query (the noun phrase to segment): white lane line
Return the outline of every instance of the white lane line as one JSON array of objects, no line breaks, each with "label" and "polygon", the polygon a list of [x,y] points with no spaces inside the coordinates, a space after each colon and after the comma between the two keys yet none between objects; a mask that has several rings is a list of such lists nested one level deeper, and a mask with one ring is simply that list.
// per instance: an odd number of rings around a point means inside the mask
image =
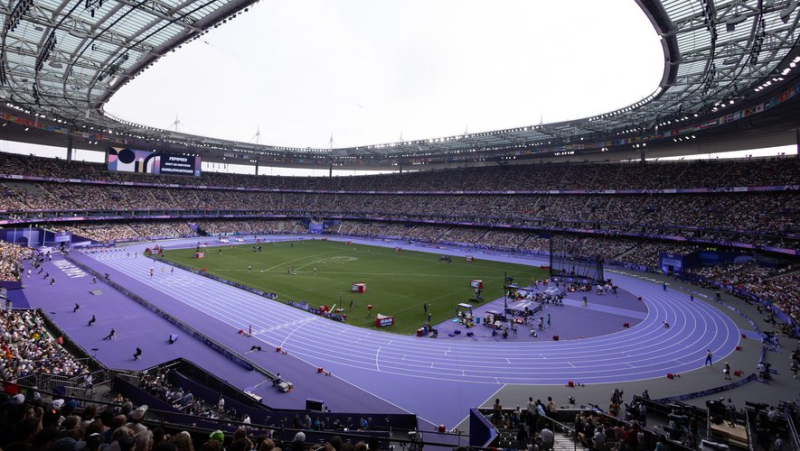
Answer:
[{"label": "white lane line", "polygon": [[[294,333],[299,330],[302,325],[308,323],[306,322],[297,325],[297,327],[285,337],[281,345],[282,348],[285,344]],[[307,322],[313,321],[317,318],[315,317],[314,317],[309,321]]]},{"label": "white lane line", "polygon": [[[533,381],[539,377],[549,380],[549,374],[566,367],[564,360],[579,362],[580,367],[570,366],[582,373],[590,363],[604,363],[608,370],[594,371],[596,382],[606,381],[614,377],[611,368],[620,362],[623,355],[639,364],[634,372],[626,372],[626,376],[653,375],[663,364],[655,361],[667,356],[682,364],[693,361],[699,344],[709,347],[719,354],[726,337],[734,334],[739,339],[738,330],[732,329],[720,312],[705,305],[688,307],[684,299],[660,293],[660,286],[641,290],[649,305],[648,316],[633,333],[622,332],[574,343],[539,343],[534,346],[511,346],[501,349],[489,369],[506,375],[517,374],[516,370],[534,373],[524,378]],[[346,352],[350,358],[338,363],[353,367],[376,368],[369,362],[374,359],[377,347],[363,346],[382,342],[391,351],[388,357],[384,355],[383,373],[398,374],[443,380],[457,380],[452,371],[459,371],[466,380],[487,382],[488,371],[467,374],[455,360],[459,354],[486,351],[488,344],[471,345],[466,343],[447,347],[446,359],[442,362],[442,346],[432,342],[421,348],[418,341],[396,336],[389,345],[385,336],[366,332],[359,336],[359,346],[354,346],[351,331],[331,322],[319,321],[311,327],[292,330],[292,347],[303,352],[305,358],[333,359],[333,355],[319,356],[305,346],[322,332],[345,339],[337,351]],[[199,290],[191,290],[195,287],[166,286],[160,273],[150,282],[148,272],[153,263],[145,259],[127,259],[117,254],[106,259],[111,267],[126,267],[123,271],[147,285],[167,293],[186,304],[238,328],[252,320],[255,331],[284,329],[281,325],[300,321],[306,314],[259,298],[257,306],[252,302],[255,298],[249,294],[231,295],[231,289],[211,283]],[[535,360],[543,360],[556,366],[549,365],[538,374]],[[617,351],[618,358],[597,358],[607,350]],[[261,339],[280,342],[283,334],[274,333]],[[658,359],[647,358],[648,352],[667,352]],[[522,363],[522,368],[507,368],[509,359]],[[434,371],[424,371],[425,363],[437,361]],[[673,326],[669,331],[660,326],[663,319],[668,319]],[[527,354],[533,348],[543,352],[538,359]],[[398,359],[392,355],[403,355],[406,362],[393,368]],[[697,334],[698,330],[709,330],[715,333]],[[207,279],[192,275],[191,279],[199,281]],[[665,348],[663,343],[672,341],[672,346]],[[239,312],[248,312],[248,316],[238,316]],[[721,318],[724,324],[716,323]]]}]

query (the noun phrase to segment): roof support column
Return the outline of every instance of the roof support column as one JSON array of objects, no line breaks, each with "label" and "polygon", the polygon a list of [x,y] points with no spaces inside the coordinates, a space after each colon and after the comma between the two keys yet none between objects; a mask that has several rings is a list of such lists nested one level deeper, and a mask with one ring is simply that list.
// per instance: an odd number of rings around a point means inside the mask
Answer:
[{"label": "roof support column", "polygon": [[642,146],[640,149],[640,160],[643,164],[646,160],[646,147]]},{"label": "roof support column", "polygon": [[73,144],[74,146],[73,137],[71,134],[68,134],[67,139],[67,150],[66,161],[71,163],[73,159],[74,149]]},{"label": "roof support column", "polygon": [[795,130],[796,134],[796,157],[800,157],[800,128],[796,128]]}]

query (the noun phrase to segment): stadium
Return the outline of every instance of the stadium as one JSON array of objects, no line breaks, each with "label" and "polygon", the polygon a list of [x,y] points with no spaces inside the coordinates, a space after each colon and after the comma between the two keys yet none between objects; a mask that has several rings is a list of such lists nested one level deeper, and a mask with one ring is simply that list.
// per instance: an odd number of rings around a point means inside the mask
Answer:
[{"label": "stadium", "polygon": [[[137,123],[108,112],[111,102],[145,79],[144,73],[254,13],[257,1],[172,2],[13,0],[0,9],[3,27],[0,66],[2,135],[12,152],[0,152],[0,231],[4,401],[0,410],[1,447],[67,451],[113,447],[125,450],[374,449],[800,449],[796,427],[799,364],[800,134],[798,1],[792,0],[631,0],[657,36],[663,67],[656,90],[629,105],[571,120],[546,122],[536,117],[508,128],[338,146],[270,145],[184,132]],[[693,158],[779,146],[793,150],[767,158]],[[60,149],[57,159],[25,154],[27,146]],[[272,176],[274,168],[317,171],[314,177]],[[372,174],[339,178],[340,171]]]}]

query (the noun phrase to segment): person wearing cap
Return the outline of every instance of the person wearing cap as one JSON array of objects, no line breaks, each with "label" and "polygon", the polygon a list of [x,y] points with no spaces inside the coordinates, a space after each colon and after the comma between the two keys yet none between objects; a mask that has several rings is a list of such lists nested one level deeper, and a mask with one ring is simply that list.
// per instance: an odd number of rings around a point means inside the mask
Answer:
[{"label": "person wearing cap", "polygon": [[70,399],[69,401],[64,402],[61,408],[61,411],[62,415],[66,416],[73,415],[77,407],[77,403],[74,399]]},{"label": "person wearing cap", "polygon": [[86,439],[86,451],[98,451],[102,443],[102,437],[100,433],[96,432],[89,435]]},{"label": "person wearing cap", "polygon": [[120,411],[120,413],[126,416],[133,410],[133,404],[131,401],[128,401],[124,402]]},{"label": "person wearing cap", "polygon": [[301,451],[305,449],[305,442],[306,438],[305,434],[301,431],[302,432],[297,432],[294,438],[290,449],[293,451]]},{"label": "person wearing cap", "polygon": [[209,435],[209,439],[211,440],[215,440],[221,443],[223,443],[225,438],[224,433],[220,430],[216,430]]},{"label": "person wearing cap", "polygon": [[138,433],[147,430],[147,427],[141,423],[148,409],[148,405],[141,405],[131,413],[130,417],[131,421],[126,426],[134,432],[134,433]]}]

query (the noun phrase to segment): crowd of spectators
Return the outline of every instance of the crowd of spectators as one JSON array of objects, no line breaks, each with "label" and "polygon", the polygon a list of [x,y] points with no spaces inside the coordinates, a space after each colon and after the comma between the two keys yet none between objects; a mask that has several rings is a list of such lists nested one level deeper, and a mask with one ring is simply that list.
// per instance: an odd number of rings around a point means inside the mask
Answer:
[{"label": "crowd of spectators", "polygon": [[772,267],[759,265],[753,259],[743,263],[736,263],[728,265],[722,265],[703,267],[692,270],[692,273],[715,280],[725,285],[738,286],[742,284],[763,283],[766,279],[780,275],[792,272],[798,269],[798,265],[792,265],[784,267]]},{"label": "crowd of spectators", "polygon": [[89,404],[81,408],[75,400],[45,397],[35,391],[29,399],[22,393],[11,396],[0,404],[0,449],[15,451],[23,450],[38,451],[191,451],[197,449],[203,451],[278,451],[282,449],[294,451],[324,450],[329,451],[356,451],[377,450],[381,448],[378,437],[364,438],[370,445],[360,440],[356,443],[347,442],[337,435],[332,435],[327,443],[312,443],[302,431],[289,435],[284,440],[282,431],[273,438],[273,430],[256,426],[240,425],[231,432],[216,430],[210,433],[192,427],[183,431],[171,425],[148,418],[150,410],[147,405],[136,406],[119,395],[111,404]]},{"label": "crowd of spectators", "polygon": [[354,177],[300,177],[260,176],[206,172],[200,177],[160,176],[109,172],[103,164],[92,164],[6,154],[0,154],[0,174],[55,178],[60,180],[75,179],[164,184],[175,184],[291,190],[372,191],[491,191],[514,190],[578,190],[704,188],[725,188],[739,186],[752,186],[796,184],[800,177],[800,160],[790,157],[763,159],[672,162],[592,163],[537,163],[521,165],[489,166]]},{"label": "crowd of spectators", "polygon": [[[535,233],[477,228],[387,223],[362,223],[351,221],[343,221],[338,229],[341,235],[402,239],[413,241],[448,244],[466,244],[477,248],[542,253],[550,252],[551,242],[550,238],[542,237]],[[633,267],[642,270],[655,270],[659,268],[659,253],[671,253],[686,254],[699,250],[700,247],[689,244],[674,244],[667,242],[659,242],[628,239],[598,238],[583,238],[575,236],[560,236],[565,248],[574,255],[597,258],[609,264]]]},{"label": "crowd of spectators", "polygon": [[[70,232],[81,237],[104,243],[115,241],[133,241],[151,239],[189,237],[199,235],[186,221],[139,222],[120,222],[80,223],[48,227],[49,230]],[[244,235],[259,234],[302,233],[306,231],[299,221],[293,220],[280,221],[252,220],[244,221],[240,220],[214,221],[195,221],[198,230],[211,235],[244,234]]]},{"label": "crowd of spectators", "polygon": [[[80,410],[76,402],[37,396],[29,403],[21,393],[1,404],[4,434],[0,437],[0,445],[3,449],[14,450],[23,449],[41,451],[100,451],[105,449],[120,451],[194,451],[192,436],[186,431],[170,436],[161,428],[150,429],[144,422],[148,409],[146,405],[135,407],[129,402],[102,406],[91,404]],[[208,441],[217,441],[216,446],[202,449],[220,451],[226,435],[220,432]],[[234,445],[236,439],[247,434],[243,431],[234,435]],[[252,447],[236,448],[242,451],[251,450]]]},{"label": "crowd of spectators", "polygon": [[439,242],[440,238],[445,235],[450,228],[446,227],[430,225],[419,225],[414,227],[413,231],[408,234],[407,237],[413,240],[434,243]]},{"label": "crowd of spectators", "polygon": [[70,225],[62,225],[49,229],[56,231],[65,231],[84,238],[103,243],[108,243],[114,241],[132,241],[149,239],[187,237],[198,235],[185,221],[166,221],[164,222],[122,222],[78,223]]},{"label": "crowd of spectators", "polygon": [[[800,181],[800,158],[728,162],[629,164],[554,164],[458,169],[428,173],[413,173],[352,178],[301,178],[205,174],[200,178],[146,177],[107,172],[103,166],[0,155],[0,173],[59,178],[65,183],[9,181],[1,183],[0,210],[7,210],[6,217],[33,210],[124,212],[141,210],[211,212],[235,210],[255,214],[283,214],[295,217],[322,218],[329,216],[360,218],[385,217],[398,222],[348,220],[336,225],[339,235],[394,238],[433,243],[459,243],[481,248],[522,251],[550,251],[551,240],[532,231],[495,229],[489,225],[509,225],[550,230],[570,228],[736,240],[762,245],[775,245],[797,249],[800,232],[800,197],[787,193],[643,194],[500,195],[454,194],[459,191],[653,189],[780,185]],[[71,375],[83,374],[87,369],[67,353],[49,335],[37,313],[25,312],[0,312],[0,327],[3,339],[0,367],[4,380],[12,380],[36,372]],[[697,269],[695,274],[747,292],[776,305],[796,322],[800,321],[800,274],[795,266],[772,269],[751,263]],[[685,254],[701,249],[695,245],[621,238],[588,238],[575,235],[562,243],[570,252],[640,269],[657,269],[661,252]],[[106,425],[96,417],[58,434],[77,440],[88,440],[96,429],[106,443],[173,443],[173,448],[160,451],[186,451],[185,437],[166,438],[137,423],[147,413],[127,407]],[[185,221],[73,223],[61,229],[100,242],[197,235]],[[301,220],[215,220],[195,221],[200,232],[211,234],[307,233]],[[235,415],[207,404],[155,377],[143,380],[142,387],[183,410],[205,417],[235,419]],[[66,183],[75,178],[94,180],[291,190],[400,191],[440,191],[447,194],[367,194],[288,192],[251,192],[222,189],[144,187]],[[607,428],[599,438],[597,418],[587,416],[575,418],[586,446],[601,440],[632,442],[638,432]],[[19,280],[19,260],[27,256],[24,247],[0,242],[0,279]],[[478,227],[413,223],[417,220],[479,223]],[[511,413],[502,421],[519,428],[525,415]],[[535,423],[527,432],[542,438],[543,425]]]},{"label": "crowd of spectators", "polygon": [[350,235],[370,237],[385,237],[399,239],[404,238],[412,229],[414,225],[408,224],[385,222],[365,222],[341,221],[337,227],[335,232],[340,235]]},{"label": "crowd of spectators", "polygon": [[[2,186],[5,196],[0,196],[0,215],[12,219],[26,216],[123,215],[142,210],[152,214],[181,214],[205,217],[236,213],[256,218],[277,215],[293,218],[275,221],[270,219],[236,220],[204,219],[196,222],[200,233],[215,234],[306,233],[305,220],[345,219],[336,226],[336,234],[387,237],[434,243],[460,243],[482,248],[538,252],[549,252],[548,233],[594,231],[592,238],[573,237],[570,244],[578,254],[594,256],[607,262],[645,270],[658,268],[660,252],[688,253],[698,249],[694,242],[737,243],[800,249],[800,197],[790,192],[735,192],[725,189],[737,186],[771,186],[797,183],[800,178],[800,158],[782,158],[729,161],[650,163],[535,164],[481,167],[360,177],[300,178],[206,173],[201,178],[135,175],[109,172],[103,166],[0,154],[0,174],[56,178],[48,181],[5,180]],[[64,229],[97,241],[189,236],[196,234],[185,221],[153,222],[129,221],[69,224]],[[731,284],[763,293],[794,316],[794,302],[783,284],[794,276]],[[715,188],[725,192],[685,194],[651,192],[671,188]],[[2,258],[2,274],[14,277],[14,259]],[[599,194],[597,190],[648,190],[637,194]],[[550,190],[584,190],[579,194],[545,194]],[[690,244],[661,239],[675,236],[688,237]],[[73,183],[76,178],[117,184]],[[495,193],[505,190],[541,192],[537,194]],[[130,186],[121,182],[151,183],[158,186]],[[642,234],[650,240],[629,239]],[[462,227],[455,224],[471,223],[476,227]],[[36,210],[58,210],[48,214]],[[275,191],[246,191],[241,188]]]},{"label": "crowd of spectators", "polygon": [[[568,424],[573,429],[570,433],[576,445],[582,449],[605,450],[624,450],[628,451],[666,448],[654,446],[660,439],[666,443],[665,437],[659,435],[656,428],[652,430],[646,429],[646,412],[640,409],[641,404],[627,406],[624,420],[621,415],[622,391],[615,390],[608,410],[605,411],[596,405],[582,406],[574,416],[568,420],[559,414],[560,409],[567,407],[571,410],[576,410],[575,399],[570,397],[571,404],[559,408],[550,396],[546,402],[531,397],[512,410],[503,408],[499,399],[496,400],[488,417],[497,426],[502,440],[507,440],[513,449],[554,449],[556,431],[567,432],[561,428],[562,424]],[[683,443],[688,445],[691,439]]]},{"label": "crowd of spectators", "polygon": [[[477,248],[545,253],[550,251],[551,242],[549,238],[542,238],[538,234],[515,231],[430,225],[416,225],[407,223],[342,221],[325,232],[345,236],[359,236],[373,238],[387,238],[441,244],[466,244]],[[659,267],[659,254],[663,252],[688,253],[699,250],[698,246],[627,239],[567,237],[566,242],[576,255],[596,257],[608,263],[632,266],[643,270]],[[177,220],[164,223],[102,223],[89,226],[73,226],[61,228],[85,237],[100,241],[141,239],[145,237],[167,237],[192,236],[192,229],[186,224]],[[277,221],[255,220],[251,221],[232,220],[198,221],[196,227],[209,234],[235,234],[246,235],[292,233],[307,233],[308,229],[299,221],[293,220]]]},{"label": "crowd of spectators", "polygon": [[800,292],[796,289],[800,284],[800,266],[796,265],[777,267],[772,267],[761,265],[754,261],[744,263],[706,267],[693,269],[691,273],[721,284],[727,290],[731,291],[738,290],[770,303],[776,306],[793,320],[796,324],[800,324]]},{"label": "crowd of spectators", "polygon": [[132,222],[128,224],[140,237],[184,237],[195,236],[196,232],[185,222],[181,221],[170,221],[166,222]]},{"label": "crowd of spectators", "polygon": [[[577,413],[573,424],[576,431],[577,442],[585,448],[595,449],[633,450],[656,449],[665,449],[663,448],[650,448],[652,445],[650,440],[638,423],[608,422],[609,417],[592,413],[582,412]],[[660,436],[657,440],[665,440]]]},{"label": "crowd of spectators", "polygon": [[167,373],[159,375],[154,374],[150,375],[142,373],[140,377],[140,388],[170,404],[174,408],[188,414],[206,418],[240,422],[243,420],[233,408],[224,406],[224,402],[214,405],[193,394],[190,390],[185,390],[181,387],[177,387],[169,383]]},{"label": "crowd of spectators", "polygon": [[37,311],[12,311],[0,310],[0,333],[2,337],[0,365],[0,372],[4,381],[14,381],[21,377],[35,373],[41,373],[71,376],[83,374],[88,369],[65,350],[59,343],[60,337],[55,339],[51,336]]},{"label": "crowd of spectators", "polygon": [[[748,161],[687,163],[541,164],[457,169],[435,172],[340,178],[303,178],[208,174],[200,178],[150,177],[106,172],[102,166],[0,155],[0,173],[56,177],[60,182],[29,182],[7,179],[2,186],[6,196],[0,197],[0,215],[10,219],[22,217],[37,219],[71,214],[81,216],[125,215],[134,212],[210,216],[235,213],[252,216],[283,215],[295,218],[385,219],[395,221],[465,222],[489,226],[509,226],[548,231],[571,230],[596,230],[610,235],[641,234],[652,236],[681,236],[696,239],[798,248],[800,197],[787,192],[735,192],[688,194],[591,194],[599,189],[643,189],[777,185],[799,181],[800,164],[796,158],[769,159]],[[462,194],[469,189],[481,191],[515,190],[582,189],[586,194]],[[68,183],[68,177],[116,182],[158,183],[153,187],[102,184]],[[325,190],[329,192],[272,192],[235,190],[244,188],[314,191]],[[96,230],[108,240],[119,235],[115,230]],[[232,228],[210,227],[211,233],[232,233]],[[241,232],[272,232],[247,225]],[[475,242],[478,237],[467,236],[449,241]],[[503,236],[492,234],[491,242],[498,246]],[[429,194],[390,194],[417,190]],[[334,190],[360,191],[364,194],[338,192]],[[521,243],[513,242],[507,247],[518,247]]]},{"label": "crowd of spectators", "polygon": [[0,241],[0,281],[18,281],[21,277],[21,260],[28,258],[34,253],[31,249],[8,242]]},{"label": "crowd of spectators", "polygon": [[[645,270],[660,269],[660,253],[674,253],[680,255],[686,255],[701,249],[699,246],[688,244],[677,244],[666,242],[636,241],[631,240],[617,241],[615,245],[629,246],[628,250],[613,257],[604,259],[608,262],[613,263],[619,263],[625,266],[631,266],[641,270]],[[606,242],[611,240],[602,240]]]},{"label": "crowd of spectators", "polygon": [[[466,222],[491,226],[509,226],[548,230],[601,230],[609,234],[640,233],[738,241],[761,245],[780,243],[785,246],[797,246],[797,237],[800,233],[800,198],[790,193],[742,193],[665,195],[401,195],[272,193],[84,185],[80,184],[50,184],[28,189],[20,189],[15,197],[0,198],[0,210],[10,210],[0,215],[10,219],[27,214],[35,219],[70,214],[104,216],[110,214],[117,216],[127,215],[129,211],[142,211],[160,215],[166,213],[213,216],[217,214],[282,215],[298,218],[345,218],[358,219],[383,218],[396,221]],[[39,195],[26,210],[9,211],[19,207],[18,202],[28,200],[33,192],[46,192],[53,200],[53,204],[43,204]],[[246,232],[270,232],[252,226]],[[40,208],[58,211],[49,213],[34,211]],[[213,233],[227,233],[233,230],[218,230]]]},{"label": "crowd of spectators", "polygon": [[300,222],[296,220],[275,221],[259,220],[258,219],[243,221],[242,220],[214,221],[204,220],[196,222],[198,229],[208,234],[216,235],[235,234],[270,234],[293,233],[301,233],[307,229],[302,228]]}]

